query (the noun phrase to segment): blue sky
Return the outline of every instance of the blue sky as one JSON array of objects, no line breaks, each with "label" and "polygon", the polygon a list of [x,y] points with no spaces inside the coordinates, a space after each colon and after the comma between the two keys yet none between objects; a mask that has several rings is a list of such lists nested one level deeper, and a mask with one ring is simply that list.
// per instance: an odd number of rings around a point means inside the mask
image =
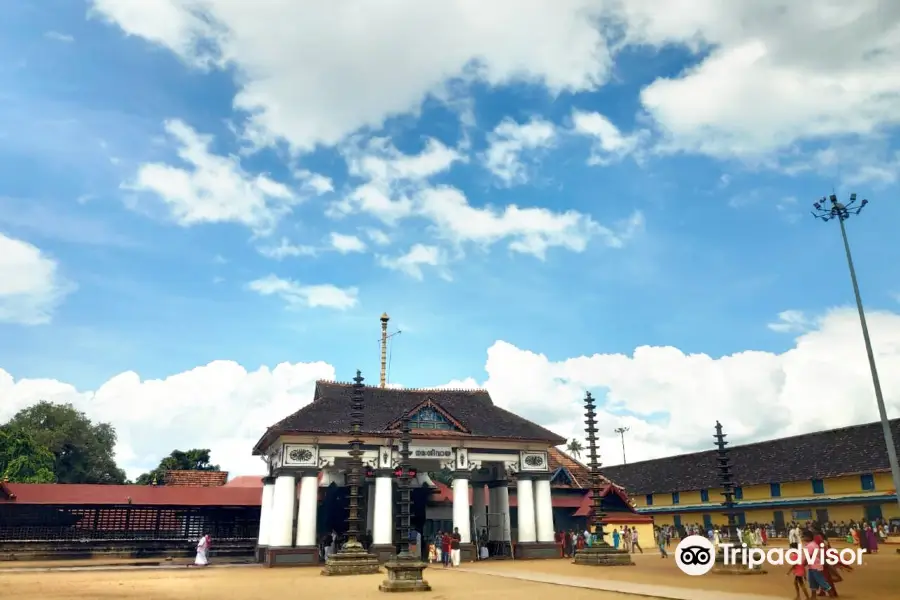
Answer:
[{"label": "blue sky", "polygon": [[[816,65],[804,59],[806,47],[778,48],[779,31],[745,30],[728,37],[712,16],[685,32],[641,29],[639,15],[606,15],[615,24],[607,70],[579,41],[597,26],[576,13],[591,2],[568,2],[559,12],[576,11],[533,35],[545,46],[537,55],[523,33],[496,49],[473,33],[471,57],[463,41],[399,53],[403,60],[380,60],[379,39],[401,38],[416,28],[378,37],[283,30],[275,8],[261,8],[253,24],[271,24],[272,49],[261,47],[267,36],[241,29],[239,10],[203,2],[205,18],[233,36],[232,46],[213,36],[184,50],[164,15],[192,15],[183,2],[148,3],[129,12],[114,0],[86,3],[58,1],[7,6],[0,40],[0,234],[33,246],[56,264],[54,290],[62,290],[43,324],[26,324],[13,316],[0,323],[0,365],[16,379],[48,378],[91,391],[118,373],[134,370],[147,379],[162,378],[225,358],[252,370],[262,365],[326,361],[346,380],[360,367],[371,382],[377,379],[379,315],[386,310],[402,334],[394,342],[391,379],[412,387],[466,379],[485,380],[486,350],[498,340],[542,354],[551,362],[597,353],[630,355],[637,346],[669,346],[715,358],[751,349],[782,354],[796,339],[766,326],[788,309],[815,316],[853,301],[838,228],[811,219],[810,204],[833,189],[843,198],[852,191],[872,202],[849,226],[865,300],[873,310],[897,311],[899,247],[894,241],[898,218],[896,112],[839,91],[820,107],[809,97],[790,105],[791,90],[774,91],[784,77],[832,76],[831,86],[849,85],[852,67],[877,74],[881,64],[856,63],[832,68],[824,55]],[[540,219],[536,212],[505,233],[476,236],[477,222],[448,224],[423,207],[392,224],[357,206],[336,219],[335,208],[365,182],[347,161],[374,156],[370,139],[382,138],[397,156],[420,154],[433,139],[460,156],[448,168],[389,189],[395,200],[406,194],[414,201],[441,186],[460,191],[472,209],[519,207],[561,214],[572,211],[613,233],[588,232],[582,249],[564,230],[541,256],[510,246]],[[207,151],[250,182],[263,175],[292,199],[264,201],[280,213],[266,229],[234,215],[181,219],[161,192],[162,178],[147,165],[196,172],[184,159],[166,122],[208,138]],[[701,80],[696,71],[734,49],[751,48],[760,39],[781,75],[768,79],[773,89],[736,106],[727,83]],[[492,131],[506,119],[517,127],[533,121],[550,127],[552,141],[516,152],[520,178],[511,184],[491,170]],[[352,307],[310,307],[252,290],[251,283],[268,277],[356,290]],[[383,265],[418,244],[441,251],[441,264],[422,266],[421,279]],[[601,115],[625,144],[609,152],[611,140],[577,125],[578,113]],[[366,250],[341,252],[327,248],[332,233],[359,238]],[[277,259],[263,254],[283,241],[316,253]],[[462,56],[463,70],[427,63],[441,52]],[[284,19],[315,20],[300,4],[282,6]],[[332,189],[319,194],[301,170],[330,180]],[[256,94],[256,121],[238,98],[249,89]],[[742,6],[713,16],[737,23],[751,5]],[[294,103],[308,107],[342,105],[327,115],[292,108]],[[750,87],[762,68],[731,73]],[[208,49],[232,59],[197,66]],[[374,228],[391,238],[381,247],[366,232]],[[554,53],[575,58],[553,71]],[[422,71],[436,84],[403,80]],[[413,90],[399,100],[387,98],[394,88]],[[688,82],[682,91],[665,88],[666,81]],[[520,18],[546,21],[537,8]],[[833,27],[821,14],[811,28]],[[390,28],[390,18],[374,19],[372,26]],[[348,57],[327,56],[337,43]],[[600,164],[589,164],[599,150],[607,150]],[[571,49],[562,33],[571,25]]]}]

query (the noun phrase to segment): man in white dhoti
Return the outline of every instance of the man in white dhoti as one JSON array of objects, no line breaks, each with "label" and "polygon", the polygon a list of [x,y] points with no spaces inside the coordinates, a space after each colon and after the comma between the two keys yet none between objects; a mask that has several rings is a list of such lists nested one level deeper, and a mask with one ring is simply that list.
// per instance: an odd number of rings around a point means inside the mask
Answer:
[{"label": "man in white dhoti", "polygon": [[208,554],[210,546],[210,539],[209,535],[205,535],[200,538],[197,545],[195,561],[195,566],[208,566],[209,562],[208,559]]}]

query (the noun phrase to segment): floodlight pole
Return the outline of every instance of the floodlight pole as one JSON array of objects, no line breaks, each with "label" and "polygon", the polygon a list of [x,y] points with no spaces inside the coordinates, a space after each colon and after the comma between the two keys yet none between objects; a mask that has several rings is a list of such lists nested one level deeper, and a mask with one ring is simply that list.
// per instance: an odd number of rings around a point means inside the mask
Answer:
[{"label": "floodlight pole", "polygon": [[623,464],[627,464],[626,458],[625,447],[625,443],[624,434],[631,429],[628,427],[619,427],[615,429],[614,428],[614,432],[620,435],[622,448],[623,458]]},{"label": "floodlight pole", "polygon": [[845,226],[845,221],[852,215],[858,215],[868,202],[865,198],[857,205],[857,194],[850,194],[850,202],[845,205],[839,202],[836,195],[832,194],[829,198],[823,198],[814,204],[813,216],[825,222],[835,219],[839,221],[840,228],[856,302],[878,408],[890,465],[895,494],[898,504],[900,504],[900,466],[886,409],[862,301]]}]

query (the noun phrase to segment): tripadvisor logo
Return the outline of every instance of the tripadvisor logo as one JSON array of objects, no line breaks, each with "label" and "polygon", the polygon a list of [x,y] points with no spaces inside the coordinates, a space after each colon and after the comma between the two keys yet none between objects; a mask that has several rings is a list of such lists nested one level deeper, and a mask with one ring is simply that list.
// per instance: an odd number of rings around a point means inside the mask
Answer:
[{"label": "tripadvisor logo", "polygon": [[[775,548],[767,549],[724,543],[719,545],[724,565],[742,565],[749,569],[757,568],[766,563],[776,566],[823,563],[832,566],[851,563],[861,565],[865,550],[850,548],[843,549],[827,548],[821,544],[812,549],[805,546],[791,549]],[[681,540],[676,549],[675,557],[677,566],[685,573],[692,576],[704,575],[714,567],[716,551],[712,543],[704,536],[692,535]]]}]

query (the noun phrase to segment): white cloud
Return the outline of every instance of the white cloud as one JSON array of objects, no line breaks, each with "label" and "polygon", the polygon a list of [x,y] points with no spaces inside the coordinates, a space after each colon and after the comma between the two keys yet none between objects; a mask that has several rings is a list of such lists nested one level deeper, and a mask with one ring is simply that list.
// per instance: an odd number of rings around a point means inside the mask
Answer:
[{"label": "white cloud", "polygon": [[[481,208],[472,207],[460,190],[450,187],[443,186],[424,190],[421,194],[421,213],[434,223],[442,237],[456,243],[469,242],[487,245],[506,239],[510,240],[508,246],[510,250],[543,258],[549,248],[559,247],[578,252],[584,251],[590,239],[596,236],[602,238],[607,245],[620,248],[624,238],[612,230],[599,224],[589,216],[575,211],[557,213],[545,208],[521,208],[515,205],[510,205],[501,210],[488,206]],[[630,220],[631,226],[643,223],[643,218],[638,212]]]},{"label": "white cloud", "polygon": [[778,313],[777,317],[777,321],[768,324],[767,326],[770,330],[781,333],[792,333],[805,332],[814,324],[802,311],[794,310],[789,310]]},{"label": "white cloud", "polygon": [[504,185],[523,184],[528,181],[527,168],[522,159],[522,153],[552,146],[556,137],[556,131],[553,124],[542,119],[534,118],[526,123],[520,124],[508,118],[501,121],[488,136],[489,146],[484,156],[485,165]]},{"label": "white cloud", "polygon": [[669,2],[663,11],[653,0],[630,0],[621,4],[629,41],[658,47],[667,43],[684,44],[709,53],[700,64],[670,78],[659,78],[641,92],[644,107],[669,137],[673,148],[699,151],[718,156],[754,156],[787,148],[800,140],[814,140],[843,135],[867,135],[900,122],[897,100],[900,95],[900,76],[895,67],[900,55],[900,38],[896,34],[900,10],[892,3],[870,0],[855,3],[776,0],[764,3],[745,1],[720,3],[713,0]]},{"label": "white cloud", "polygon": [[210,152],[211,137],[201,135],[182,122],[176,120],[165,122],[166,131],[178,144],[178,157],[191,167],[187,169],[160,163],[149,163],[141,166],[134,181],[126,186],[130,189],[154,194],[164,202],[172,218],[180,225],[187,226],[203,223],[218,223],[229,222],[240,223],[260,232],[266,232],[299,200],[285,185],[274,181],[265,175],[252,176],[244,171],[236,157],[215,155]]},{"label": "white cloud", "polygon": [[[714,420],[720,419],[734,444],[877,420],[878,414],[856,309],[833,310],[818,321],[813,329],[800,335],[792,348],[780,354],[749,350],[718,358],[702,354],[687,355],[673,347],[638,347],[632,355],[604,354],[576,357],[557,362],[504,342],[496,342],[488,351],[486,387],[498,405],[550,427],[567,438],[584,436],[582,400],[587,389],[603,401],[599,413],[602,458],[606,464],[621,464],[621,444],[613,429],[623,425],[631,428],[626,439],[629,462],[710,447]],[[890,417],[900,417],[900,314],[873,311],[869,316],[871,329],[879,334],[873,341]]]},{"label": "white cloud", "polygon": [[610,120],[600,113],[592,112],[574,111],[572,115],[573,133],[592,138],[594,142],[591,155],[587,163],[594,165],[607,165],[619,160],[635,152],[648,133],[642,131],[629,135],[624,135]]},{"label": "white cloud", "polygon": [[60,276],[57,261],[49,257],[33,244],[0,233],[0,322],[15,323],[26,325],[36,325],[50,323],[55,309],[67,293],[75,288]]},{"label": "white cloud", "polygon": [[51,40],[59,42],[67,43],[71,43],[75,41],[75,38],[71,35],[54,31],[47,31],[44,35],[45,38]]},{"label": "white cloud", "polygon": [[[687,355],[673,347],[639,347],[632,355],[602,354],[575,357],[557,362],[499,340],[487,350],[485,386],[499,406],[536,421],[569,438],[583,436],[583,395],[589,389],[601,400],[599,415],[602,459],[607,464],[621,463],[620,439],[612,430],[622,424],[631,428],[625,441],[630,462],[710,447],[713,425],[720,419],[733,444],[876,420],[878,416],[857,316],[854,309],[840,309],[825,315],[814,329],[799,336],[794,347],[781,354],[748,350],[719,358],[699,354]],[[210,447],[213,460],[234,474],[263,473],[262,462],[250,456],[251,448],[268,426],[311,402],[315,379],[335,379],[334,369],[326,363],[285,364],[250,372],[232,361],[218,361],[159,380],[143,381],[137,373],[127,372],[112,378],[93,392],[76,390],[72,385],[50,379],[15,379],[0,369],[0,422],[41,399],[72,403],[93,418],[111,422],[119,432],[118,458],[132,476],[156,465],[160,458],[176,448]],[[869,323],[878,336],[873,339],[890,417],[900,415],[900,314],[872,312]],[[471,377],[437,387],[475,388],[479,383]]]},{"label": "white cloud", "polygon": [[273,368],[263,367],[251,372],[233,361],[217,361],[159,380],[144,380],[135,372],[122,373],[105,382],[95,391],[79,391],[70,385],[50,379],[26,379],[15,381],[10,374],[0,368],[0,422],[4,422],[16,412],[43,399],[54,402],[70,402],[94,420],[111,422],[118,431],[117,460],[132,478],[158,464],[159,460],[175,449],[211,448],[213,461],[235,474],[265,473],[260,458],[251,456],[252,447],[270,425],[311,402],[316,379],[335,379],[334,369],[326,363],[282,363]]},{"label": "white cloud", "polygon": [[[540,83],[551,93],[595,90],[608,80],[613,60],[604,33],[614,31],[616,53],[634,45],[657,49],[679,45],[698,56],[699,63],[670,77],[657,78],[640,92],[643,107],[672,150],[689,150],[722,157],[755,157],[789,148],[801,140],[820,140],[834,136],[868,136],[900,123],[900,75],[896,68],[900,54],[900,6],[881,0],[824,3],[817,0],[723,1],[712,0],[563,0],[551,3],[498,0],[487,5],[469,0],[424,3],[408,0],[351,9],[336,3],[272,1],[263,4],[172,0],[136,3],[129,0],[93,0],[94,12],[128,33],[167,48],[195,67],[235,68],[240,88],[233,105],[250,115],[245,134],[257,145],[284,138],[297,150],[309,150],[320,144],[333,145],[364,127],[378,128],[390,115],[415,113],[429,94],[447,98],[446,82],[457,78],[494,85],[516,82]],[[410,53],[409,48],[441,47],[441,52]]]},{"label": "white cloud", "polygon": [[381,246],[388,246],[391,242],[390,236],[389,236],[384,232],[378,229],[370,228],[365,229],[365,233],[372,243]]},{"label": "white cloud", "polygon": [[289,306],[315,308],[319,307],[340,310],[345,310],[355,307],[358,303],[358,289],[354,287],[342,288],[329,284],[303,285],[291,280],[283,279],[272,274],[263,278],[250,282],[247,288],[264,296],[276,295],[280,298]]},{"label": "white cloud", "polygon": [[330,178],[320,174],[311,172],[307,170],[299,170],[294,173],[295,177],[318,195],[323,195],[334,191],[334,187],[333,182]]},{"label": "white cloud", "polygon": [[366,249],[366,244],[359,238],[357,236],[341,234],[334,232],[330,233],[330,242],[333,249],[343,254],[364,252]]},{"label": "white cloud", "polygon": [[[415,112],[429,94],[441,94],[449,78],[464,77],[495,85],[513,81],[542,83],[553,92],[593,89],[609,77],[610,55],[594,20],[604,5],[593,0],[562,0],[553,3],[500,0],[488,4],[466,0],[427,3],[409,0],[349,7],[335,2],[270,1],[261,3],[168,0],[148,3],[125,0],[93,0],[95,13],[119,26],[125,32],[172,50],[192,66],[236,67],[240,88],[233,105],[251,115],[246,134],[256,143],[267,143],[281,137],[297,150],[309,150],[320,144],[333,145],[362,127],[378,128],[388,116]],[[440,52],[412,51],[425,48],[441,48]]]},{"label": "white cloud", "polygon": [[299,257],[303,256],[308,257],[316,256],[318,252],[316,248],[308,245],[297,245],[292,243],[286,238],[282,238],[278,245],[266,245],[258,248],[258,252],[265,257],[280,260],[291,257]]},{"label": "white cloud", "polygon": [[[441,249],[435,246],[414,244],[407,253],[394,258],[382,256],[378,259],[380,266],[402,272],[417,280],[423,280],[422,266],[439,267],[445,263],[446,259]],[[441,276],[446,279],[451,278],[446,271],[441,271]]]}]

